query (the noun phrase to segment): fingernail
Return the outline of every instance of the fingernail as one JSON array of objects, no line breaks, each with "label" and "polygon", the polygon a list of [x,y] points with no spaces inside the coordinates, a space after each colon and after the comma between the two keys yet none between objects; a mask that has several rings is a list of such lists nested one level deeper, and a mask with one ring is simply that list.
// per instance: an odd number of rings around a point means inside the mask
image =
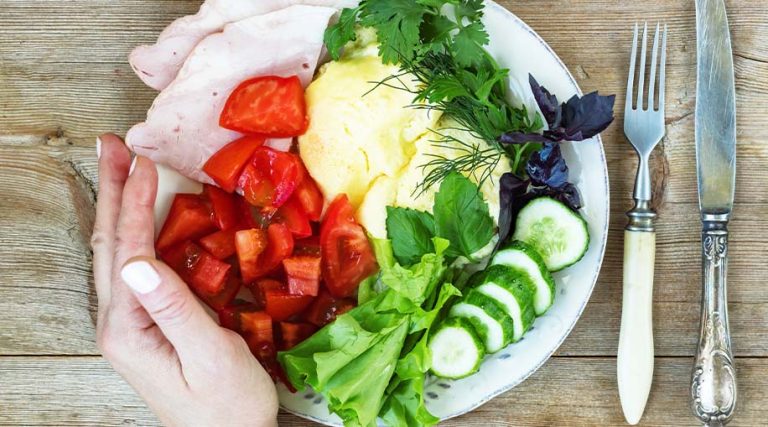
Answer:
[{"label": "fingernail", "polygon": [[100,138],[98,136],[96,139],[96,147],[97,159],[100,159],[101,155],[101,150],[102,142]]},{"label": "fingernail", "polygon": [[121,276],[124,282],[137,293],[142,294],[146,294],[152,292],[160,285],[161,281],[160,277],[156,270],[147,261],[138,261],[125,265],[121,271]]},{"label": "fingernail", "polygon": [[135,168],[138,157],[137,155],[136,157],[134,157],[130,166],[129,171],[129,176],[132,175],[133,172]]}]

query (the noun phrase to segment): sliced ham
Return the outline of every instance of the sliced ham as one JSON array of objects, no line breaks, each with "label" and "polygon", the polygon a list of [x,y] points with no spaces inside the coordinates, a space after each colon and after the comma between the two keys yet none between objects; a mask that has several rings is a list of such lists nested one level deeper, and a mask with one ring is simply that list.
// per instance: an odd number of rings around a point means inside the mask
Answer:
[{"label": "sliced ham", "polygon": [[126,135],[126,142],[136,153],[150,158],[156,162],[167,165],[188,177],[203,183],[213,182],[201,169],[209,157],[241,134],[219,127],[219,117],[228,97],[238,84],[249,78],[268,75],[287,76],[298,75],[305,87],[310,83],[323,47],[323,35],[329,21],[337,10],[333,8],[297,5],[267,14],[256,16],[225,26],[223,32],[208,36],[196,46],[173,82],[158,95],[148,113],[146,122],[134,126]]},{"label": "sliced ham", "polygon": [[156,43],[137,47],[130,55],[129,62],[141,80],[154,89],[161,90],[168,86],[175,78],[190,53],[197,44],[207,36],[221,31],[225,25],[253,17],[266,14],[296,5],[322,6],[337,9],[356,6],[359,0],[206,0],[197,14],[184,17],[173,22],[161,33]]}]

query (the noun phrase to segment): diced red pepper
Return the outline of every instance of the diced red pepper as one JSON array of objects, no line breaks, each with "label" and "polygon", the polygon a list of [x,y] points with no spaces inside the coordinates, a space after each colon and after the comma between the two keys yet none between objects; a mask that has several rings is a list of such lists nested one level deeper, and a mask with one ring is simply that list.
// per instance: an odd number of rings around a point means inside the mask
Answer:
[{"label": "diced red pepper", "polygon": [[285,286],[279,281],[272,279],[258,279],[250,286],[248,288],[251,292],[254,298],[263,308],[266,304],[266,299],[265,295],[267,291],[278,291],[285,290]]},{"label": "diced red pepper", "polygon": [[288,350],[294,347],[312,335],[317,330],[317,326],[307,323],[300,323],[280,322],[281,340],[282,347],[281,350]]},{"label": "diced red pepper", "polygon": [[266,139],[262,136],[245,136],[235,141],[230,143],[214,154],[206,163],[203,167],[203,171],[209,176],[224,190],[231,193],[236,189],[238,179],[246,165],[252,157],[253,153],[258,147],[262,146]]},{"label": "diced red pepper", "polygon": [[345,313],[354,308],[356,304],[354,300],[347,298],[336,298],[323,289],[319,294],[304,315],[304,319],[308,322],[320,327],[332,322],[340,315]]},{"label": "diced red pepper", "polygon": [[206,202],[200,195],[186,194],[177,194],[174,199],[171,205],[168,216],[159,234],[156,247],[159,252],[184,241],[196,239],[216,231],[216,227],[212,218],[212,212],[209,206]]},{"label": "diced red pepper", "polygon": [[210,185],[204,185],[204,193],[210,202],[213,213],[213,219],[217,227],[221,230],[228,230],[236,228],[240,224],[235,200],[237,196]]},{"label": "diced red pepper", "polygon": [[308,125],[308,120],[304,95],[304,90],[300,80],[297,76],[286,77],[270,76],[252,78],[242,83],[232,92],[223,109],[220,119],[220,127],[248,134],[257,134],[277,138],[298,136],[304,133]]},{"label": "diced red pepper", "polygon": [[234,299],[240,287],[239,279],[230,274],[231,266],[219,260],[197,245],[191,242],[183,242],[162,253],[161,257],[190,287],[193,292],[208,305],[215,310],[221,309]]},{"label": "diced red pepper", "polygon": [[288,290],[290,294],[299,295],[306,295],[317,296],[318,294],[321,275],[321,258],[318,256],[294,256],[283,260],[283,264],[287,277]]},{"label": "diced red pepper", "polygon": [[212,255],[218,259],[223,260],[235,255],[236,251],[235,242],[235,236],[236,230],[232,229],[228,230],[221,230],[200,239],[199,244]]},{"label": "diced red pepper", "polygon": [[378,269],[373,250],[363,228],[358,224],[354,216],[354,209],[348,200],[347,196],[342,194],[336,198],[329,207],[322,224],[320,237],[323,267],[322,275],[328,289],[335,297],[348,297],[354,294],[360,282],[375,273]]},{"label": "diced red pepper", "polygon": [[294,240],[289,229],[283,224],[276,223],[270,225],[267,230],[268,245],[266,250],[258,263],[258,270],[254,273],[256,278],[268,275],[281,266],[283,260],[288,257],[293,253],[294,245]]},{"label": "diced red pepper", "polygon": [[280,208],[276,211],[276,219],[286,225],[293,234],[296,239],[301,239],[311,236],[313,231],[309,219],[303,211],[303,209],[298,203],[296,199],[292,197]]},{"label": "diced red pepper", "polygon": [[235,245],[242,277],[245,283],[250,283],[261,275],[260,259],[267,248],[268,242],[267,234],[263,230],[257,229],[249,229],[236,232],[235,237]]},{"label": "diced red pepper", "polygon": [[308,173],[305,173],[305,177],[295,190],[293,197],[297,200],[303,211],[311,221],[320,221],[323,209],[324,201],[323,196],[315,181],[310,177]]},{"label": "diced red pepper", "polygon": [[262,343],[274,343],[272,321],[271,316],[264,312],[257,311],[257,312],[246,311],[240,313],[240,326],[242,331],[245,335],[246,340],[252,349]]},{"label": "diced red pepper", "polygon": [[240,313],[247,311],[259,311],[259,307],[256,305],[250,302],[242,300],[237,300],[217,311],[220,326],[235,331],[240,331]]},{"label": "diced red pepper", "polygon": [[265,292],[265,311],[276,321],[282,321],[287,320],[293,316],[298,314],[305,310],[312,302],[314,297],[310,296],[296,295],[292,295],[285,291],[277,291],[271,290]]}]

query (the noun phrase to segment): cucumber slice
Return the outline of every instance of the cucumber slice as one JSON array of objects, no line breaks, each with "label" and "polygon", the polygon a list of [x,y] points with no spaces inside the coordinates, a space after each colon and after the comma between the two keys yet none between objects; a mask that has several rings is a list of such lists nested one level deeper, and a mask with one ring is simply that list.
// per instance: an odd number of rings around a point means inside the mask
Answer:
[{"label": "cucumber slice", "polygon": [[522,241],[532,246],[542,257],[549,271],[559,271],[579,261],[587,251],[589,244],[589,235],[586,221],[578,214],[560,202],[548,197],[541,197],[530,202],[519,212],[513,239]]},{"label": "cucumber slice", "polygon": [[512,341],[516,342],[520,340],[525,332],[530,328],[536,318],[533,306],[535,291],[535,286],[526,274],[502,265],[496,265],[486,270],[484,283],[477,287],[476,291],[489,297],[501,306],[513,321],[513,334]]},{"label": "cucumber slice", "polygon": [[503,348],[511,342],[514,334],[514,330],[513,321],[499,304],[492,299],[483,294],[472,290],[464,299],[463,301],[453,306],[449,314],[450,317],[462,317],[467,319],[475,329],[485,345],[485,349],[487,353],[494,353]]},{"label": "cucumber slice", "polygon": [[498,252],[491,261],[491,265],[505,265],[521,271],[521,273],[526,274],[530,280],[534,283],[536,291],[535,291],[533,308],[537,316],[544,314],[554,302],[555,288],[555,282],[544,261],[538,253],[529,245],[520,241],[516,241]]},{"label": "cucumber slice", "polygon": [[484,345],[471,323],[465,318],[447,318],[430,338],[429,347],[432,359],[431,370],[436,376],[451,379],[458,379],[468,376],[477,372],[485,353]]}]

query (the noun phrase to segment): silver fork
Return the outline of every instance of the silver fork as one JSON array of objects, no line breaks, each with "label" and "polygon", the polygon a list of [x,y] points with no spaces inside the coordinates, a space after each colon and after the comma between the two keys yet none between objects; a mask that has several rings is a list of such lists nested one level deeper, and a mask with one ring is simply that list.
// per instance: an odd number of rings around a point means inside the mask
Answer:
[{"label": "silver fork", "polygon": [[[655,256],[655,236],[654,221],[657,215],[651,208],[651,181],[649,167],[650,154],[665,135],[665,74],[667,29],[657,25],[653,43],[648,91],[645,93],[645,78],[648,28],[646,23],[643,29],[639,72],[635,72],[638,46],[638,24],[634,28],[634,35],[627,87],[624,132],[640,158],[634,191],[635,207],[627,213],[629,221],[625,230],[623,276],[623,301],[621,325],[617,362],[617,379],[622,408],[628,424],[637,424],[642,416],[650,390],[652,380],[654,360],[652,325],[652,297]],[[639,82],[635,89],[635,73]],[[658,87],[656,81],[658,67]]]}]

